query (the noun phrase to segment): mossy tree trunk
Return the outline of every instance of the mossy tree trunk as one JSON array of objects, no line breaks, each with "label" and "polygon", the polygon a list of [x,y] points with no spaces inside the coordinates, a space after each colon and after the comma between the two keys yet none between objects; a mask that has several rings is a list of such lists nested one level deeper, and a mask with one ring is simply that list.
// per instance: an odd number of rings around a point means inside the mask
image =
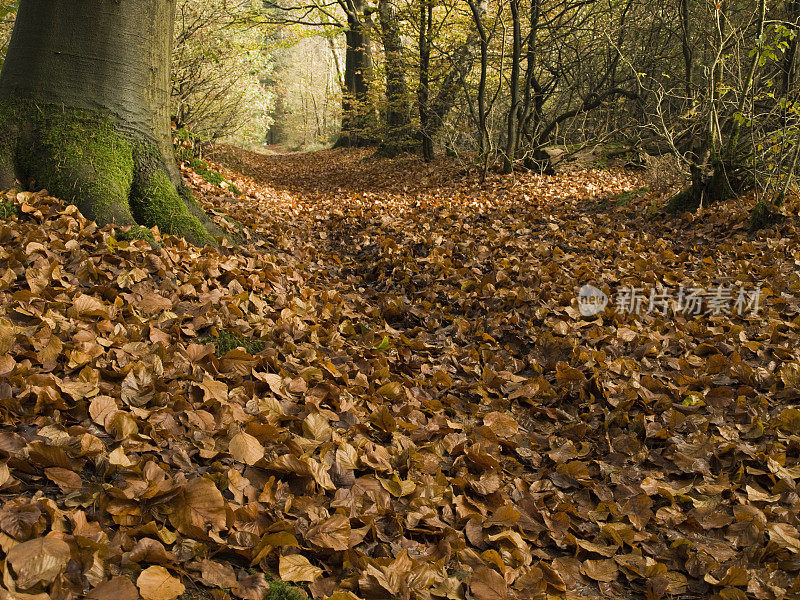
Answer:
[{"label": "mossy tree trunk", "polygon": [[413,150],[417,142],[415,133],[412,129],[410,99],[404,71],[403,58],[403,44],[397,11],[389,0],[378,0],[378,8],[381,36],[385,59],[386,103],[386,125],[385,138],[379,146],[378,154],[387,157],[394,157],[404,152]]},{"label": "mossy tree trunk", "polygon": [[173,154],[169,117],[170,63],[176,0],[22,0],[0,80],[0,185],[8,187],[17,179],[28,188],[42,189],[77,205],[84,215],[103,224],[158,226],[161,232],[183,236],[195,244],[214,243],[211,233],[218,233],[183,182]]},{"label": "mossy tree trunk", "polygon": [[341,134],[334,147],[361,147],[372,145],[373,141],[370,130],[371,107],[369,105],[369,86],[372,74],[371,40],[370,35],[371,25],[369,8],[363,0],[344,0],[339,3],[347,15],[348,27],[345,32],[346,42],[344,85],[342,100],[342,115]]}]

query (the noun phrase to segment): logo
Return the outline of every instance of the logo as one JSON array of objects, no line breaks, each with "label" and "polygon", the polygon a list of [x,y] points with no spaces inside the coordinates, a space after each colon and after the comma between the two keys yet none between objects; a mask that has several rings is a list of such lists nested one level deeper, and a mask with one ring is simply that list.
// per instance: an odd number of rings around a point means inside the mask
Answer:
[{"label": "logo", "polygon": [[609,301],[607,295],[601,290],[591,285],[586,284],[579,290],[578,299],[578,306],[581,314],[585,317],[589,317],[597,315],[603,312],[607,306]]}]

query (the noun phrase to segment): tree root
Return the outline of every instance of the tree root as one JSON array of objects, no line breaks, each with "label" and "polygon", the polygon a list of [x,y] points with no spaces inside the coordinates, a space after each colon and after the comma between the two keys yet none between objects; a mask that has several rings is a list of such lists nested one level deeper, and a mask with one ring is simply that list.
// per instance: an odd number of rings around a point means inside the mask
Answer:
[{"label": "tree root", "polygon": [[142,136],[121,131],[108,117],[27,100],[28,101],[0,101],[0,186],[11,187],[15,178],[28,190],[47,189],[51,194],[77,206],[85,216],[101,225],[112,224],[126,226],[141,225],[149,228],[156,225],[162,233],[180,236],[199,246],[217,243],[213,235],[220,233],[198,205],[183,182],[170,177],[167,161],[174,158],[161,156],[156,144]]}]

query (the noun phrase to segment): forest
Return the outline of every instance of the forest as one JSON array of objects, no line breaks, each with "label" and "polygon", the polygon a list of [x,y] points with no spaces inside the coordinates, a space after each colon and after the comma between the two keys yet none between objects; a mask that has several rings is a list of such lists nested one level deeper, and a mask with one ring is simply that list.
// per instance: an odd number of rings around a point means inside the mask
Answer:
[{"label": "forest", "polygon": [[0,0],[0,600],[794,600],[800,593],[800,0]]}]

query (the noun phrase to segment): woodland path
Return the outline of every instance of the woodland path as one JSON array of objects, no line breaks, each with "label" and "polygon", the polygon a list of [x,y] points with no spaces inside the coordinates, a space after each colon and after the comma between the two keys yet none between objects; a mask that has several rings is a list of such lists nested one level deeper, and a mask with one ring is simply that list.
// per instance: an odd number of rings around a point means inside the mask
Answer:
[{"label": "woodland path", "polygon": [[[796,598],[800,571],[800,407],[800,237],[794,219],[754,237],[747,233],[748,201],[692,216],[666,217],[635,173],[593,170],[549,177],[489,175],[485,182],[450,161],[427,165],[414,158],[372,161],[366,151],[267,156],[229,150],[213,154],[225,178],[243,192],[237,195],[183,168],[200,202],[220,226],[247,238],[237,245],[199,248],[167,235],[155,247],[85,220],[75,208],[43,194],[9,194],[21,214],[0,219],[0,250],[7,266],[0,278],[0,540],[17,583],[63,598],[63,590],[101,600],[142,597],[263,598],[268,572],[306,587],[315,598],[473,598],[477,600],[577,598]],[[763,292],[758,312],[690,314],[635,311],[615,307],[622,288],[713,288],[721,283]],[[588,282],[612,296],[605,313],[581,316],[575,294]]]}]

